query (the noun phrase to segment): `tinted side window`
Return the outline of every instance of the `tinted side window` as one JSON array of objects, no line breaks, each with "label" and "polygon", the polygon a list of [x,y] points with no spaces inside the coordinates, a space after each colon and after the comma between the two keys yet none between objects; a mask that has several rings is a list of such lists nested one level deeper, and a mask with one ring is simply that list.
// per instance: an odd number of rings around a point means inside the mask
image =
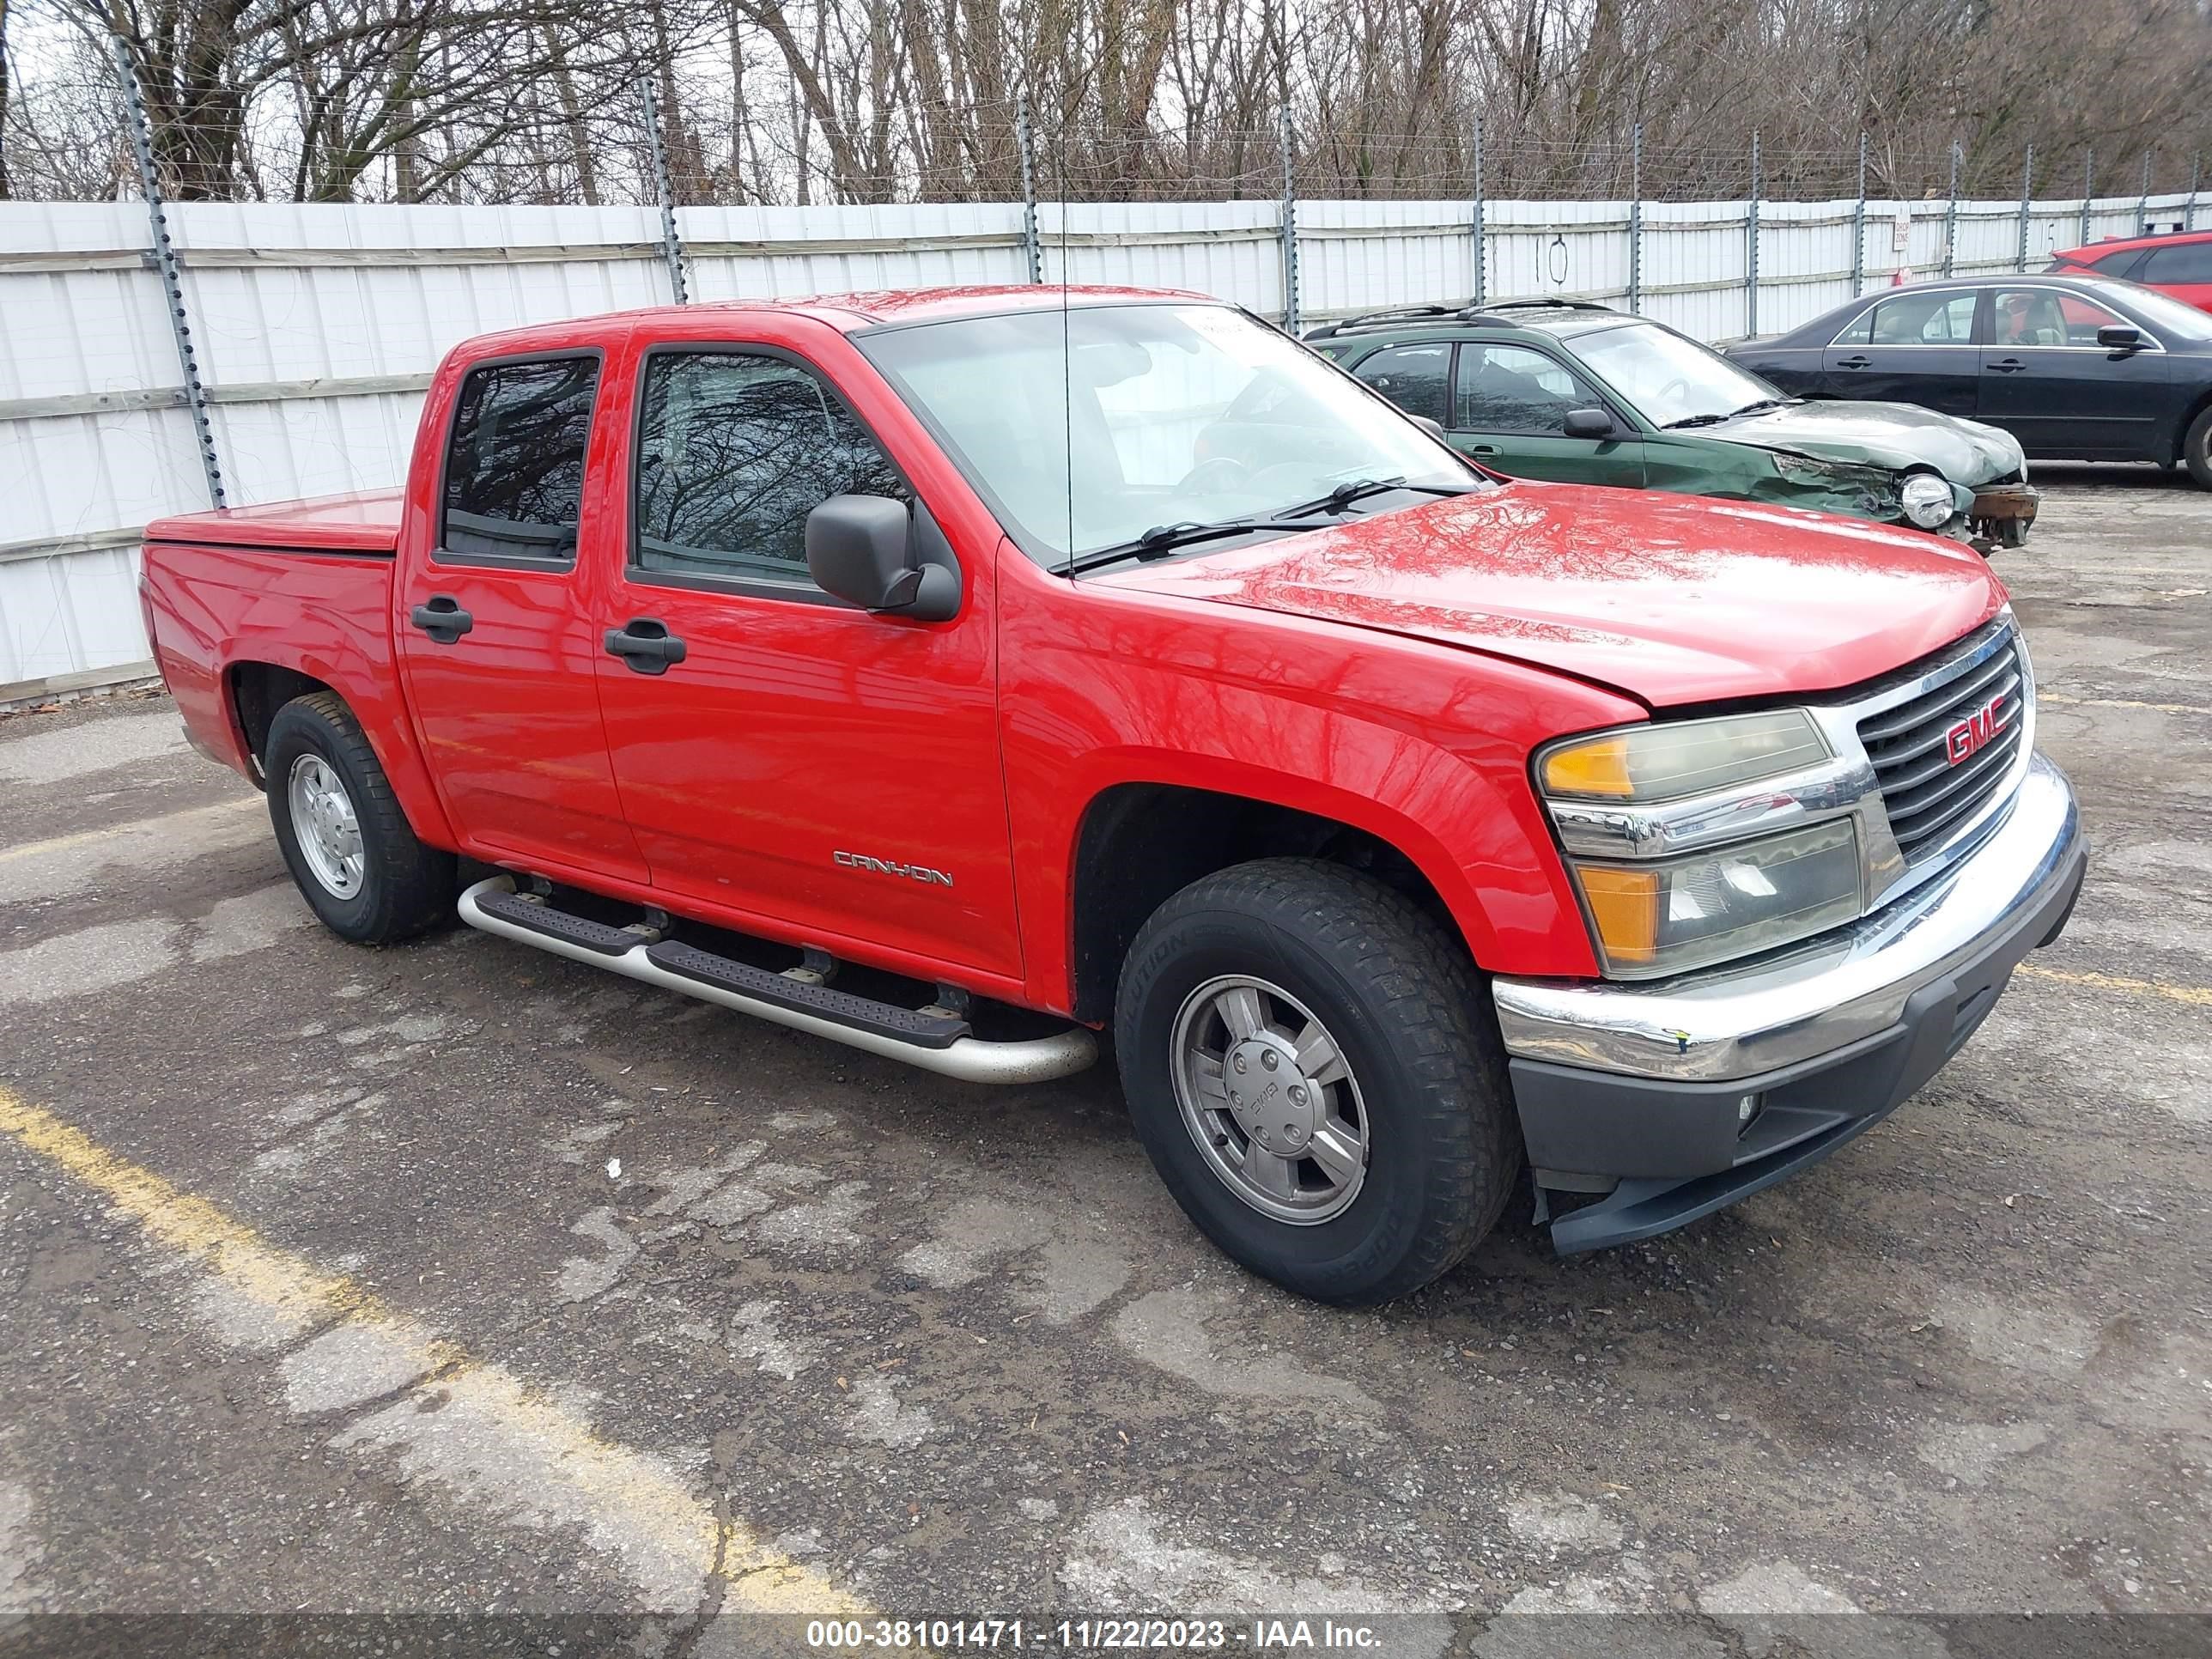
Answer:
[{"label": "tinted side window", "polygon": [[1540,351],[1516,345],[1465,343],[1459,349],[1454,426],[1460,430],[1564,435],[1565,415],[1571,409],[1602,406],[1601,400],[1565,368]]},{"label": "tinted side window", "polygon": [[2212,241],[2170,246],[2153,250],[2137,280],[2151,284],[2196,284],[2212,283]]},{"label": "tinted side window", "polygon": [[1364,359],[1353,371],[1357,378],[1377,390],[1409,414],[1444,423],[1448,419],[1452,346],[1448,343],[1389,347]]},{"label": "tinted side window", "polygon": [[1976,297],[1972,290],[1963,293],[1907,295],[1883,301],[1871,313],[1871,338],[1856,343],[1877,345],[1961,345],[1972,343]]},{"label": "tinted side window", "polygon": [[1830,343],[1835,346],[1867,345],[1873,343],[1872,329],[1875,307],[1869,307],[1850,323]]},{"label": "tinted side window", "polygon": [[2088,268],[2101,275],[2121,278],[2128,278],[2137,275],[2134,268],[2145,258],[2145,250],[2138,248],[2122,251],[2090,262]]},{"label": "tinted side window", "polygon": [[580,515],[585,453],[600,368],[597,357],[575,357],[545,362],[489,365],[469,371],[459,394],[447,459],[440,548],[455,556],[573,559]]},{"label": "tinted side window", "polygon": [[811,372],[777,358],[728,353],[656,354],[647,362],[640,427],[634,562],[642,570],[775,580],[812,587],[805,562],[805,526],[808,513],[832,495],[850,493],[909,499],[906,488],[878,445]]}]

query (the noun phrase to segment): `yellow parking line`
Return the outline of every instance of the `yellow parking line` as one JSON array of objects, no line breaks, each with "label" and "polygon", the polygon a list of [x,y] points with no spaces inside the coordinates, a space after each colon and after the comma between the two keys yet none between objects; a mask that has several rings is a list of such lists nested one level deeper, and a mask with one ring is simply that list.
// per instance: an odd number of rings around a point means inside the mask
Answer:
[{"label": "yellow parking line", "polygon": [[2039,690],[2037,701],[2045,703],[2079,706],[2094,706],[2145,710],[2181,714],[2212,714],[2212,707],[2106,697],[2081,697]]},{"label": "yellow parking line", "polygon": [[173,813],[35,842],[0,848],[0,862],[65,851],[127,836],[179,830],[198,821],[238,812],[242,807],[260,807],[263,799],[257,794],[235,798],[206,806],[183,810]]},{"label": "yellow parking line", "polygon": [[2194,1006],[2212,1006],[2212,988],[2189,986],[2084,971],[2063,970],[2024,963],[2015,970],[2021,975],[2089,988],[2131,994],[2157,996]]},{"label": "yellow parking line", "polygon": [[297,1328],[349,1326],[406,1357],[458,1405],[532,1445],[574,1507],[617,1518],[625,1532],[647,1536],[665,1556],[695,1569],[702,1583],[719,1567],[726,1580],[722,1606],[750,1612],[854,1616],[868,1612],[866,1604],[769,1546],[740,1520],[723,1521],[659,1461],[603,1438],[588,1425],[504,1368],[477,1358],[456,1344],[422,1337],[420,1326],[347,1277],[331,1274],[271,1244],[223,1209],[109,1152],[66,1121],[0,1086],[0,1132],[111,1202],[137,1222],[149,1241],[209,1270],[228,1288]]}]

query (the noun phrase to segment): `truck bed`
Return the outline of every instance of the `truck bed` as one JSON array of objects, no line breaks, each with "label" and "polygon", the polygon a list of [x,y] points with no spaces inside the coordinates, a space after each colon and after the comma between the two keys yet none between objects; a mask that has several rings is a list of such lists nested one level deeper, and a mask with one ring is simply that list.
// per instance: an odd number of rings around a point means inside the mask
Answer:
[{"label": "truck bed", "polygon": [[[391,631],[400,493],[394,491],[174,517],[149,525],[143,550],[140,590],[154,654],[196,747],[254,777],[249,730],[308,680],[339,691],[383,750],[408,730]],[[386,768],[416,786],[406,757],[394,755]]]},{"label": "truck bed", "polygon": [[222,510],[162,519],[148,526],[145,535],[147,542],[263,548],[295,552],[391,557],[395,553],[404,492],[398,489],[344,494],[258,507]]}]

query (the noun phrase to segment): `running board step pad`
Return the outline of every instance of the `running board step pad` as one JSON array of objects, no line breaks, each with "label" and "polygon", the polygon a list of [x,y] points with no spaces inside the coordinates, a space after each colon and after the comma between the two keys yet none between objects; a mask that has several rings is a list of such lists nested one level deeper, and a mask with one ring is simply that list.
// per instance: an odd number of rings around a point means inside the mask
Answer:
[{"label": "running board step pad", "polygon": [[955,1017],[902,1008],[724,957],[681,942],[664,941],[649,946],[646,958],[660,969],[765,1003],[809,1014],[921,1048],[942,1050],[970,1034],[969,1022]]},{"label": "running board step pad", "polygon": [[643,942],[637,933],[554,908],[548,903],[516,894],[494,891],[480,895],[476,901],[482,910],[508,923],[611,957],[618,957]]}]

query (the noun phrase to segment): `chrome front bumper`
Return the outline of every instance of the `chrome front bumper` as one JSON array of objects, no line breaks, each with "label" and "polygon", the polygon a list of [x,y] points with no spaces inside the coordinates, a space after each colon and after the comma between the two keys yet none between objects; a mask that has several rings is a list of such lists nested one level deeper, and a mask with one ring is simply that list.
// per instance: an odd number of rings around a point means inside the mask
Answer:
[{"label": "chrome front bumper", "polygon": [[[1735,1080],[1799,1065],[1893,1030],[1916,993],[1948,977],[2050,908],[2062,890],[2069,900],[2086,855],[2075,797],[2064,775],[2039,753],[2033,757],[2010,803],[1984,830],[1979,846],[1942,873],[1855,924],[1751,965],[1711,969],[1668,981],[1631,983],[1496,978],[1492,986],[1505,1047],[1513,1058],[1615,1076],[1679,1082]],[[2043,941],[2027,939],[2020,953]]]}]

